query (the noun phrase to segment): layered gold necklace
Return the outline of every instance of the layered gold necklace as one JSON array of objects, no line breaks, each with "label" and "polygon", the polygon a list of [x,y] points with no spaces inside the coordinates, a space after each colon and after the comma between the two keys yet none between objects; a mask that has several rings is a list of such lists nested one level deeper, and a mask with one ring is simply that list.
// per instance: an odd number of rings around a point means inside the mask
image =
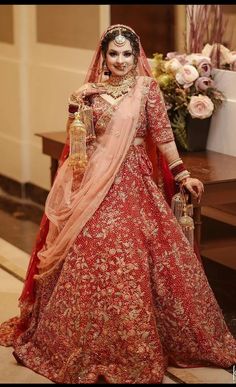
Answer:
[{"label": "layered gold necklace", "polygon": [[130,71],[124,76],[116,76],[112,75],[110,76],[108,81],[104,84],[105,89],[107,94],[111,96],[115,99],[116,99],[124,95],[129,92],[130,89],[135,85],[136,81],[136,75],[137,75],[136,71]]}]

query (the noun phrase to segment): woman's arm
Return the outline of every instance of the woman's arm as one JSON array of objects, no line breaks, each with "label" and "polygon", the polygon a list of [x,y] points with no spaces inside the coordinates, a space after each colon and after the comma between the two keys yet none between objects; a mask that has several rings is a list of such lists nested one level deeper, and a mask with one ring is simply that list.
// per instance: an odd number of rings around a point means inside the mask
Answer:
[{"label": "woman's arm", "polygon": [[200,202],[204,188],[202,182],[195,178],[191,178],[189,173],[186,169],[180,157],[174,140],[174,136],[168,116],[163,96],[159,87],[156,81],[152,78],[150,85],[146,108],[147,112],[148,124],[151,135],[154,142],[160,151],[164,156],[174,177],[175,181],[185,186],[193,195]]},{"label": "woman's arm", "polygon": [[204,191],[204,187],[202,183],[199,179],[193,178],[190,177],[190,173],[185,169],[183,162],[180,157],[174,140],[170,142],[157,144],[158,148],[165,158],[173,175],[175,180],[186,188],[198,201],[199,204],[202,194]]},{"label": "woman's arm", "polygon": [[87,83],[85,84],[84,84],[78,89],[74,92],[73,92],[69,98],[68,105],[68,117],[66,127],[67,133],[69,133],[70,126],[74,119],[74,115],[79,109],[83,104],[86,104],[86,98],[94,94],[96,94],[104,92],[104,90],[102,86],[102,84]]}]

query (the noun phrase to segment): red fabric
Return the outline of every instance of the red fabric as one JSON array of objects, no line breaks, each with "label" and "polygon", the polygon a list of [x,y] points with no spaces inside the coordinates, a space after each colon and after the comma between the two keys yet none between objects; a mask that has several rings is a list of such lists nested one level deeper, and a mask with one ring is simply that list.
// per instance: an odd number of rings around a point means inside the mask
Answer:
[{"label": "red fabric", "polygon": [[178,165],[172,168],[171,169],[171,173],[174,175],[172,176],[176,176],[181,172],[186,171],[186,168],[185,168],[183,163],[182,163]]},{"label": "red fabric", "polygon": [[20,297],[20,301],[25,301],[23,300],[28,299],[28,301],[33,302],[35,294],[34,293],[34,281],[33,279],[34,275],[38,273],[38,271],[37,267],[38,261],[37,254],[39,250],[41,250],[45,242],[46,238],[48,232],[49,222],[45,214],[44,214],[41,221],[39,230],[38,234],[36,238],[36,241],[34,249],[32,253],[25,280],[23,290]]},{"label": "red fabric", "polygon": [[37,289],[37,301],[32,312],[30,329],[19,337],[14,345],[16,359],[24,365],[58,383],[87,384],[96,382],[98,375],[104,375],[108,382],[114,384],[151,384],[161,383],[168,364],[180,367],[211,366],[228,367],[236,361],[235,341],[225,325],[221,312],[202,269],[163,196],[151,178],[152,168],[143,145],[130,147],[127,156],[118,173],[115,181],[101,205],[79,235],[65,261],[39,283]]},{"label": "red fabric", "polygon": [[78,106],[71,104],[69,104],[68,111],[70,113],[74,113],[78,111]]},{"label": "red fabric", "polygon": [[162,171],[163,175],[164,189],[166,197],[166,199],[169,205],[171,204],[171,200],[173,196],[177,191],[177,186],[174,179],[172,174],[169,169],[168,164],[164,158],[160,153],[159,155],[159,160],[160,170]]},{"label": "red fabric", "polygon": [[[35,291],[34,287],[35,283],[34,278],[34,274],[38,274],[38,270],[37,265],[39,261],[37,255],[40,250],[41,250],[45,243],[49,227],[49,221],[44,213],[41,221],[38,234],[37,234],[35,246],[31,255],[30,261],[27,272],[25,280],[23,289],[19,299],[20,302],[23,303],[27,300],[28,303],[33,303],[35,299]],[[59,161],[59,163],[63,163],[67,157],[69,153],[68,137],[63,148]]]},{"label": "red fabric", "polygon": [[[33,303],[35,298],[34,287],[34,275],[38,273],[37,265],[38,263],[38,259],[37,255],[43,246],[47,236],[49,224],[48,219],[44,213],[37,238],[35,247],[32,253],[24,286],[20,299],[22,306],[25,302],[29,303]],[[167,202],[170,204],[172,196],[176,191],[176,185],[166,162],[152,141],[150,135],[148,135],[147,142],[147,152],[153,166],[153,177],[156,183],[160,177],[163,182],[164,189]],[[101,71],[102,59],[100,41],[98,47],[94,55],[85,80],[87,82],[96,82],[101,79],[102,75]],[[138,71],[140,75],[145,75],[152,76],[152,72],[144,52],[140,43],[140,56],[138,62]],[[63,163],[69,154],[68,137],[60,158],[59,165]]]}]

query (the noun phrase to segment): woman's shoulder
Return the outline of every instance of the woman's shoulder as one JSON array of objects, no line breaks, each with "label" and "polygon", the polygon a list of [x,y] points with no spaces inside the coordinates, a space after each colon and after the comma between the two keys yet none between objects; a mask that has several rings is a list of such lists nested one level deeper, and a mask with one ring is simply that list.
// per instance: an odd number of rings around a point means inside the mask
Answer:
[{"label": "woman's shoulder", "polygon": [[149,94],[153,91],[158,89],[158,84],[156,80],[151,76],[143,75],[145,76],[138,76],[139,79],[142,80],[142,83],[139,85],[145,88],[145,93]]},{"label": "woman's shoulder", "polygon": [[145,75],[142,76],[140,75],[136,78],[140,79],[144,79],[143,80],[146,84],[153,85],[153,84],[157,85],[157,81],[151,76]]}]

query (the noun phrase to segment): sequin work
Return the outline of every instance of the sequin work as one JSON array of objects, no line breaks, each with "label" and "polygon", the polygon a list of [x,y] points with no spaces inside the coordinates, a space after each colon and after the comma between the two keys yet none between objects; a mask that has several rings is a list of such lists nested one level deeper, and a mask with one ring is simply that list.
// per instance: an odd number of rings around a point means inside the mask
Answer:
[{"label": "sequin work", "polygon": [[[152,166],[145,149],[144,145],[131,146],[112,186],[102,203],[77,238],[64,262],[57,265],[56,269],[38,282],[38,291],[37,303],[34,307],[30,328],[18,338],[15,348],[15,355],[26,366],[58,383],[95,383],[99,374],[103,375],[109,383],[118,384],[161,383],[168,364],[184,367],[202,366],[207,365],[225,367],[232,365],[236,360],[235,340],[229,332],[200,263],[182,232],[162,194],[152,179]],[[160,97],[155,88],[155,83],[151,83],[146,101],[141,110],[137,136],[144,136],[149,125],[154,141],[169,141],[173,135],[155,101]],[[98,96],[93,99],[96,123],[108,104]]]}]

